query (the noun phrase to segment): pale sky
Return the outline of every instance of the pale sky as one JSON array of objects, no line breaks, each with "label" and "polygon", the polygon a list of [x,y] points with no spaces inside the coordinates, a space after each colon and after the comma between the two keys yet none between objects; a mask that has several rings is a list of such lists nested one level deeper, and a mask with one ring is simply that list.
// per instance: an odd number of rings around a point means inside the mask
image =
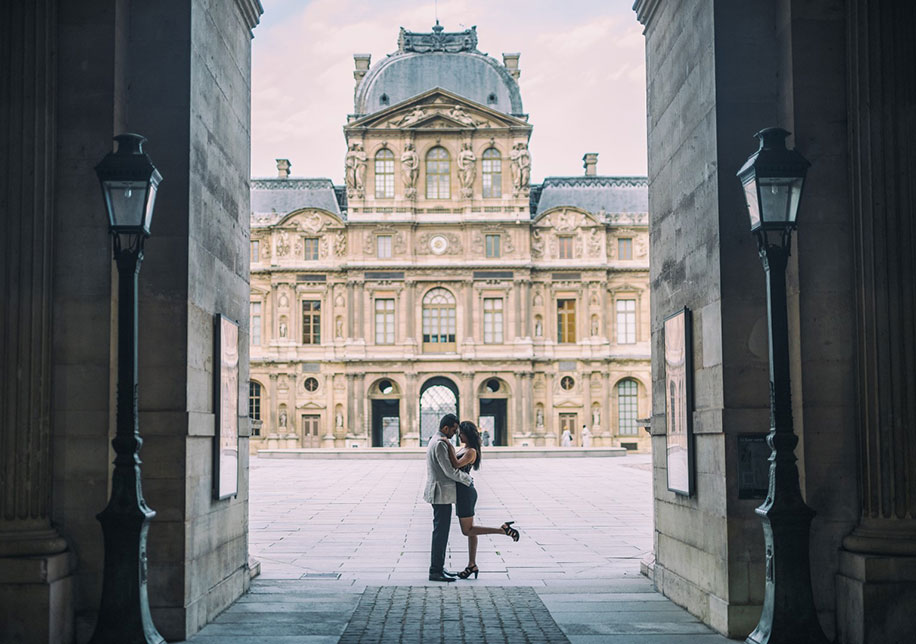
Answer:
[{"label": "pale sky", "polygon": [[290,158],[293,176],[330,177],[336,183],[343,183],[343,161],[346,151],[342,128],[353,109],[353,53],[371,53],[373,64],[396,50],[399,26],[412,31],[430,31],[437,15],[446,31],[459,31],[476,24],[479,50],[502,62],[502,52],[520,52],[520,87],[524,109],[531,125],[532,182],[539,182],[546,176],[582,175],[582,154],[597,151],[599,175],[646,175],[645,65],[643,32],[631,8],[633,0],[439,0],[437,10],[435,0],[261,0],[265,11],[254,33],[252,96],[252,175],[258,177],[276,177],[276,158]]}]

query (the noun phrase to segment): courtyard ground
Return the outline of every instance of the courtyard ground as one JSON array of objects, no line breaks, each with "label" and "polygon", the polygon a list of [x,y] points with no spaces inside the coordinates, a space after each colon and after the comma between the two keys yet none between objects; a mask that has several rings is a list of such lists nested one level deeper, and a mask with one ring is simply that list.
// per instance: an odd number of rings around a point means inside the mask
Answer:
[{"label": "courtyard ground", "polygon": [[[646,454],[621,458],[484,459],[481,470],[473,473],[479,494],[477,523],[494,526],[513,519],[522,535],[518,544],[501,535],[481,537],[478,557],[479,579],[443,584],[427,581],[432,512],[421,496],[426,472],[424,460],[251,460],[250,552],[262,568],[249,593],[191,640],[200,644],[382,642],[545,642],[657,644],[728,642],[660,595],[639,572],[640,561],[652,548],[651,462]],[[467,541],[453,517],[447,568],[458,571],[466,565]]]}]

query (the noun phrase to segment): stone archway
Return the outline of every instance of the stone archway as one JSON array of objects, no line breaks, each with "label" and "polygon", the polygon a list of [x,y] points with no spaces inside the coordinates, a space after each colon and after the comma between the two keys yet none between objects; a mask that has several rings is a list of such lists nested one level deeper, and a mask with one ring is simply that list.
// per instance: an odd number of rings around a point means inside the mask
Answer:
[{"label": "stone archway", "polygon": [[420,390],[419,408],[420,412],[420,445],[425,445],[432,436],[439,428],[439,422],[444,415],[450,413],[457,415],[459,411],[459,391],[457,386],[451,379],[441,376],[435,376],[425,381]]}]

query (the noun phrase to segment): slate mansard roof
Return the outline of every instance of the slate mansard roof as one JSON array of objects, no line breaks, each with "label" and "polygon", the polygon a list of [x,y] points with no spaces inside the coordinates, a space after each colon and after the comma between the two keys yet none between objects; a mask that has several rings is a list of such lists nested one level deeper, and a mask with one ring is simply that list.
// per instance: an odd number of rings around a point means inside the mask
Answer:
[{"label": "slate mansard roof", "polygon": [[518,83],[507,68],[491,57],[477,50],[477,38],[476,27],[460,32],[447,33],[437,24],[431,33],[400,31],[397,51],[371,67],[356,89],[354,110],[357,116],[367,115],[409,99],[434,87],[440,87],[480,104],[511,115],[523,116],[523,108]]},{"label": "slate mansard roof", "polygon": [[334,185],[330,178],[261,178],[251,180],[251,215],[253,221],[269,225],[288,213],[305,208],[317,208],[333,213],[344,220],[346,211],[346,195],[343,187]]}]

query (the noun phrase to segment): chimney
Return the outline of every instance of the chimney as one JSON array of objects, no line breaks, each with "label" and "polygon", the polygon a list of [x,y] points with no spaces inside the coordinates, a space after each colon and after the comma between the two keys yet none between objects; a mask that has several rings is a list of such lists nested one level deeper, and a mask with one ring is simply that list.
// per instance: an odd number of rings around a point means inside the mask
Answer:
[{"label": "chimney", "polygon": [[290,174],[291,162],[287,159],[276,159],[277,165],[278,174],[278,178],[283,179],[288,179]]},{"label": "chimney", "polygon": [[367,73],[369,69],[371,58],[371,54],[354,54],[353,56],[355,65],[355,69],[353,73],[357,88]]},{"label": "chimney", "polygon": [[598,153],[586,153],[583,157],[584,166],[585,172],[585,176],[596,176],[597,172],[597,163]]},{"label": "chimney", "polygon": [[503,59],[504,65],[512,77],[517,81],[520,75],[519,63],[520,53],[503,53]]}]

